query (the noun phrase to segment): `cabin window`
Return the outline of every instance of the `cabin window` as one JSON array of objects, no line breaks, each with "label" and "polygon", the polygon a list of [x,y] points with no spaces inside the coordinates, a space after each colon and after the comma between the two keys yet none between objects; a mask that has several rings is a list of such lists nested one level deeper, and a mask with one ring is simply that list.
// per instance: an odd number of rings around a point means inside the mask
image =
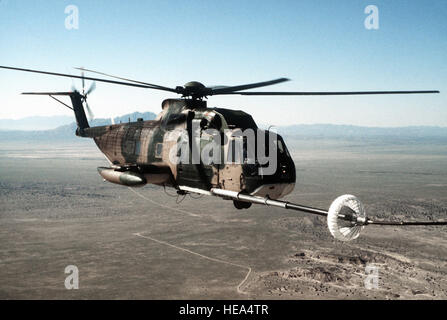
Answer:
[{"label": "cabin window", "polygon": [[229,141],[228,155],[227,159],[229,163],[232,163],[241,164],[243,159],[243,152],[242,139],[238,138],[234,138]]},{"label": "cabin window", "polygon": [[138,155],[136,156],[140,155],[141,146],[141,142],[140,141],[136,141],[135,146],[135,155]]},{"label": "cabin window", "polygon": [[158,143],[156,144],[155,153],[155,157],[158,158],[162,158],[162,153],[163,145],[162,143]]}]

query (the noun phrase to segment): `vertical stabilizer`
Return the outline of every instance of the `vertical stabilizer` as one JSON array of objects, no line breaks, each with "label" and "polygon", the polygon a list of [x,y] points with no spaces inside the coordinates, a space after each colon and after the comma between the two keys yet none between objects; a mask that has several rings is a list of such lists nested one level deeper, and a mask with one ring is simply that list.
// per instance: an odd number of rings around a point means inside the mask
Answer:
[{"label": "vertical stabilizer", "polygon": [[82,96],[79,92],[75,91],[69,95],[72,102],[73,110],[74,111],[77,125],[76,135],[81,136],[85,136],[84,133],[84,129],[88,128],[90,127],[86,116],[82,101]]}]

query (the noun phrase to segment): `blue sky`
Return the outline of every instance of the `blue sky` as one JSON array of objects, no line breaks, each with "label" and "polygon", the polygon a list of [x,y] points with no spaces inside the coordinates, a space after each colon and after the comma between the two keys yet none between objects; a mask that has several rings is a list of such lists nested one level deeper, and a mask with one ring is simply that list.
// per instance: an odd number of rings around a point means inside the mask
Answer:
[{"label": "blue sky", "polygon": [[[81,66],[143,81],[174,87],[196,79],[207,85],[231,85],[268,80],[285,76],[293,81],[271,87],[266,90],[291,91],[388,90],[439,89],[440,95],[360,97],[244,97],[238,96],[210,97],[209,106],[242,109],[252,114],[257,122],[275,125],[302,123],[326,123],[377,126],[436,125],[447,126],[447,1],[402,1],[398,0],[376,1],[349,0],[269,1],[94,1],[30,0],[26,1],[0,0],[0,64],[60,72],[77,73],[72,67]],[[0,70],[1,118],[17,118],[34,115],[71,114],[68,110],[45,97],[20,96],[21,91],[69,90],[72,84],[72,79]],[[109,117],[135,111],[150,111],[158,113],[162,99],[176,96],[163,92],[97,83],[97,89],[88,99],[97,117]],[[365,7],[372,4],[379,8],[379,30],[368,30],[364,27]],[[79,30],[65,29],[65,7],[72,4],[79,8]]]}]

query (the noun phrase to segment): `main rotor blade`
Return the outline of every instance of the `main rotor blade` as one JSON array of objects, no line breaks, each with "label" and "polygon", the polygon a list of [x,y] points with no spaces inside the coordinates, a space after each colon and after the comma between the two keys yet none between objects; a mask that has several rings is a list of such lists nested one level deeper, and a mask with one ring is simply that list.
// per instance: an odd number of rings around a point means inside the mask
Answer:
[{"label": "main rotor blade", "polygon": [[84,72],[81,73],[82,79],[82,94],[85,95],[85,81]]},{"label": "main rotor blade", "polygon": [[234,94],[250,96],[326,96],[349,95],[386,95],[409,94],[427,94],[440,93],[440,91],[434,90],[421,90],[417,91],[364,91],[342,92],[241,92],[217,93],[220,94]]},{"label": "main rotor blade", "polygon": [[163,90],[172,92],[176,92],[176,90],[175,89],[162,86],[148,83],[134,80],[116,76],[97,71],[92,70],[81,67],[75,67],[75,69],[83,71],[85,71],[102,75],[121,80],[132,82],[140,84],[146,85]]},{"label": "main rotor blade", "polygon": [[287,78],[280,78],[274,80],[256,83],[242,85],[225,87],[219,88],[211,88],[212,90],[212,95],[223,94],[230,94],[234,92],[244,90],[261,87],[268,86],[284,82],[291,80]]},{"label": "main rotor blade", "polygon": [[[87,80],[97,81],[115,84],[128,86],[144,88],[160,90],[164,90],[157,87],[146,85],[123,82],[111,80],[102,79],[98,78],[86,77],[79,76],[67,74],[58,73],[43,71],[28,69],[4,66],[0,66],[0,68],[6,69],[13,70],[28,72],[38,73],[57,76],[74,78],[83,79],[83,78]],[[166,91],[170,91],[175,92],[175,90],[174,89],[170,89]]]},{"label": "main rotor blade", "polygon": [[73,94],[73,92],[24,92],[20,94],[27,95],[64,95],[69,96]]}]

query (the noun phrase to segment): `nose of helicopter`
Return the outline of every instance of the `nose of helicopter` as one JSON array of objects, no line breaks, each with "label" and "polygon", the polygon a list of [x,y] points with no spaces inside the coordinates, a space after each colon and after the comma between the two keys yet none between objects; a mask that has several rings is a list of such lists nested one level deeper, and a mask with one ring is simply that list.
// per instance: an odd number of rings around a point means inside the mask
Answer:
[{"label": "nose of helicopter", "polygon": [[285,154],[279,155],[276,170],[272,175],[257,175],[259,167],[253,165],[244,167],[246,190],[250,195],[264,197],[268,197],[271,199],[280,199],[293,191],[296,180],[296,172],[294,163],[289,154],[283,153]]},{"label": "nose of helicopter", "polygon": [[296,177],[296,173],[294,164],[291,158],[290,161],[284,161],[280,163],[277,169],[276,175],[278,180],[278,182],[291,182],[295,183]]},{"label": "nose of helicopter", "polygon": [[[295,185],[296,179],[296,171],[294,163],[292,159],[289,155],[287,155],[280,160],[276,172],[274,176],[274,181],[272,190],[276,191],[274,195],[269,195],[270,198],[274,199],[278,199],[283,197],[289,194],[293,191]],[[271,197],[275,195],[275,198]]]}]

